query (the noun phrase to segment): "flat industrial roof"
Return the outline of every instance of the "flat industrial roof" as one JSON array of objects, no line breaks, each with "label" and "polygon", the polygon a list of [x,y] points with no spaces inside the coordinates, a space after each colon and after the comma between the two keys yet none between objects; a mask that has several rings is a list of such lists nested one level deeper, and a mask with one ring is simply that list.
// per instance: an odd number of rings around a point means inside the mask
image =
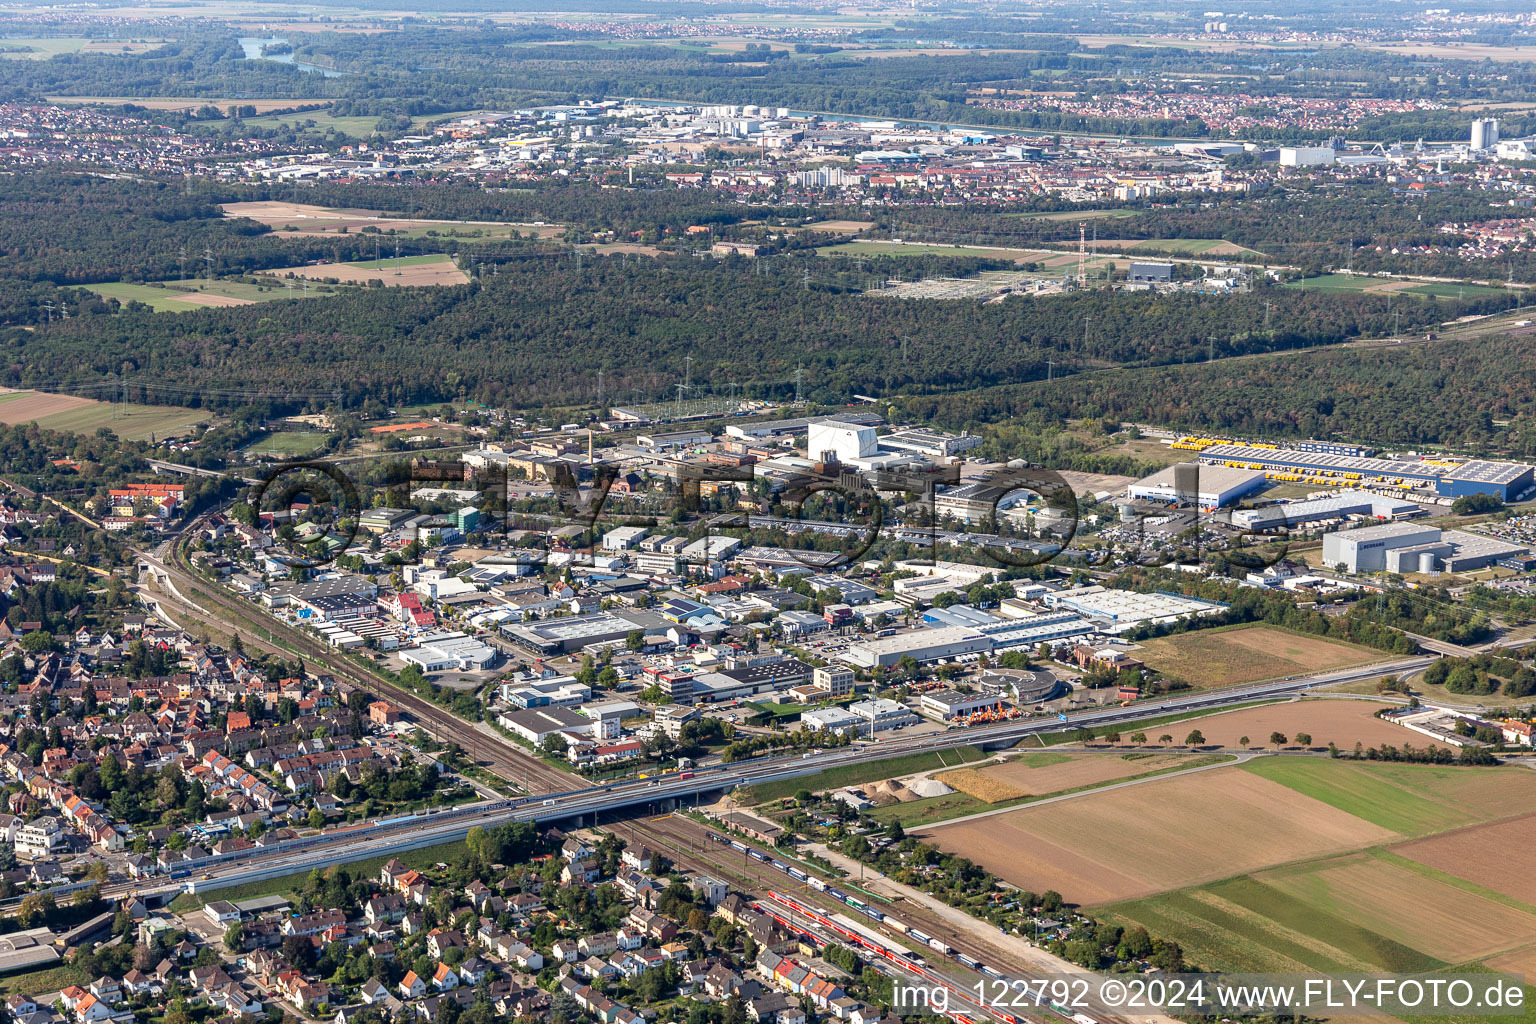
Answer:
[{"label": "flat industrial roof", "polygon": [[1217,444],[1198,452],[1201,459],[1215,458],[1277,463],[1293,463],[1301,465],[1383,475],[1409,475],[1422,478],[1460,480],[1486,483],[1509,484],[1532,470],[1532,466],[1517,463],[1471,460],[1453,466],[1439,465],[1420,460],[1375,458],[1238,444]]},{"label": "flat industrial roof", "polygon": [[[1196,464],[1198,468],[1198,486],[1202,492],[1218,492],[1245,485],[1263,476],[1263,471],[1217,465]],[[1136,482],[1132,486],[1141,487],[1174,488],[1176,471],[1179,467],[1175,465],[1166,467]]]}]

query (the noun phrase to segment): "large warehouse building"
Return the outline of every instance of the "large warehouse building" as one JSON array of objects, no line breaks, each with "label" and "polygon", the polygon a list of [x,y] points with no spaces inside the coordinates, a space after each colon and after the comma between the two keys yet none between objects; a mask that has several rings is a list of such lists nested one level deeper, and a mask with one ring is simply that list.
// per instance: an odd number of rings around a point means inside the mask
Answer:
[{"label": "large warehouse building", "polygon": [[1302,481],[1334,486],[1365,487],[1382,485],[1433,490],[1438,495],[1452,498],[1475,494],[1489,494],[1506,501],[1531,488],[1536,467],[1526,464],[1477,460],[1382,459],[1245,444],[1211,444],[1200,449],[1198,459],[1205,464],[1291,475]]},{"label": "large warehouse building", "polygon": [[1438,571],[1471,571],[1495,564],[1502,559],[1526,552],[1528,548],[1484,535],[1460,531],[1441,531],[1437,528],[1404,523],[1389,523],[1329,534],[1324,537],[1323,560],[1328,567],[1343,565],[1346,571],[1354,573],[1390,572],[1405,574]]},{"label": "large warehouse building", "polygon": [[1232,525],[1245,529],[1259,530],[1298,526],[1354,516],[1367,516],[1384,520],[1399,520],[1425,515],[1423,508],[1413,503],[1360,490],[1347,490],[1320,498],[1289,502],[1256,509],[1234,510],[1231,515]]},{"label": "large warehouse building", "polygon": [[925,630],[872,640],[851,645],[843,657],[846,662],[856,667],[870,669],[895,666],[908,654],[920,663],[929,663],[970,654],[989,652],[993,649],[993,639],[972,627],[954,626]]},{"label": "large warehouse building", "polygon": [[1225,506],[1265,486],[1267,479],[1263,470],[1242,469],[1219,465],[1203,465],[1199,463],[1181,463],[1163,469],[1130,485],[1127,490],[1129,498],[1171,503],[1197,503],[1200,508],[1215,508]]}]

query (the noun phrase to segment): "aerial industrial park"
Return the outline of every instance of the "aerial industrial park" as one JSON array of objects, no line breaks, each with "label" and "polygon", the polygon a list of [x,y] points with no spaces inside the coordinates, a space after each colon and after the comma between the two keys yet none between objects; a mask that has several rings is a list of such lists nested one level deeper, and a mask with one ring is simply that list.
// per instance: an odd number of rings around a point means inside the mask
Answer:
[{"label": "aerial industrial park", "polygon": [[1362,1016],[1452,1023],[1525,1014],[1536,963],[1536,242],[1532,15],[1495,0],[1464,6],[1260,3],[1242,9],[876,0],[852,9],[808,1],[382,5],[212,2],[183,8],[14,5],[0,15],[0,812],[0,997],[13,1024],[828,1024],[1284,1024]]}]

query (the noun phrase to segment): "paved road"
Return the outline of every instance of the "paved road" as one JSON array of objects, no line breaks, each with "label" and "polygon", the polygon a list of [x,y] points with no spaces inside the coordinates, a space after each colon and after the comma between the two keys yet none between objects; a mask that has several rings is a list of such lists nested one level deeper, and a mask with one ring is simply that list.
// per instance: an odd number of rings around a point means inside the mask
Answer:
[{"label": "paved road", "polygon": [[[1099,726],[1294,695],[1315,686],[1372,677],[1383,671],[1402,671],[1430,663],[1431,657],[1417,657],[1360,669],[1345,670],[1139,704],[1077,713],[1066,724],[1055,718],[1034,718],[990,726],[899,738],[826,751],[812,758],[770,758],[697,769],[686,777],[678,774],[474,806],[459,813],[386,826],[376,826],[326,838],[298,850],[275,849],[252,851],[242,857],[200,869],[195,884],[203,888],[215,888],[275,877],[319,866],[400,852],[461,839],[472,826],[486,827],[513,821],[546,821],[584,817],[629,807],[663,809],[673,803],[740,785],[810,776],[834,768],[919,752],[944,750],[977,743],[1005,745],[1038,733],[1057,732],[1068,726]],[[172,891],[182,883],[158,883],[157,890]]]}]

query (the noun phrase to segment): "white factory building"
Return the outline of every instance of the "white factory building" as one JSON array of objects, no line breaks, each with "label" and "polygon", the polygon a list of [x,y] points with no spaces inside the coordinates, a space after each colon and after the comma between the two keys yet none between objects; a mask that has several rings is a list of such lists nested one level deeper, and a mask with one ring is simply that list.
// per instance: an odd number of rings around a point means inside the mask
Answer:
[{"label": "white factory building", "polygon": [[417,647],[400,653],[403,662],[417,665],[426,674],[447,671],[471,671],[489,669],[499,661],[500,653],[494,648],[462,632],[449,631],[422,635]]},{"label": "white factory building", "polygon": [[926,456],[917,453],[922,448],[941,444],[942,436],[924,437],[920,435],[901,448],[884,446],[873,425],[839,420],[812,421],[807,428],[807,457],[814,463],[837,463],[863,470],[874,470],[926,464]]},{"label": "white factory building", "polygon": [[1398,520],[1424,515],[1424,508],[1414,503],[1361,490],[1348,490],[1300,501],[1293,501],[1257,509],[1234,510],[1231,515],[1233,525],[1243,529],[1261,530],[1295,526],[1357,516],[1386,520]]},{"label": "white factory building", "polygon": [[1129,498],[1171,503],[1196,501],[1201,508],[1214,508],[1227,505],[1263,487],[1267,481],[1263,471],[1221,466],[1213,466],[1190,462],[1167,467],[1130,485],[1126,492]]},{"label": "white factory building", "polygon": [[1101,633],[1122,633],[1142,623],[1159,624],[1173,623],[1183,618],[1218,614],[1226,609],[1227,605],[1166,592],[1143,593],[1091,585],[1057,592],[1044,596],[1043,601],[1048,607],[1072,610],[1093,621]]},{"label": "white factory building", "polygon": [[904,656],[910,656],[920,663],[929,663],[956,658],[965,655],[992,651],[993,639],[971,627],[957,626],[924,630],[853,644],[842,657],[845,662],[857,668],[873,669],[879,667],[889,668],[898,664]]},{"label": "white factory building", "polygon": [[1328,567],[1342,566],[1349,573],[1392,572],[1402,574],[1444,571],[1469,571],[1493,565],[1502,559],[1526,552],[1529,548],[1484,535],[1461,531],[1442,531],[1434,527],[1403,523],[1387,523],[1325,535],[1323,546],[1323,562]]}]

